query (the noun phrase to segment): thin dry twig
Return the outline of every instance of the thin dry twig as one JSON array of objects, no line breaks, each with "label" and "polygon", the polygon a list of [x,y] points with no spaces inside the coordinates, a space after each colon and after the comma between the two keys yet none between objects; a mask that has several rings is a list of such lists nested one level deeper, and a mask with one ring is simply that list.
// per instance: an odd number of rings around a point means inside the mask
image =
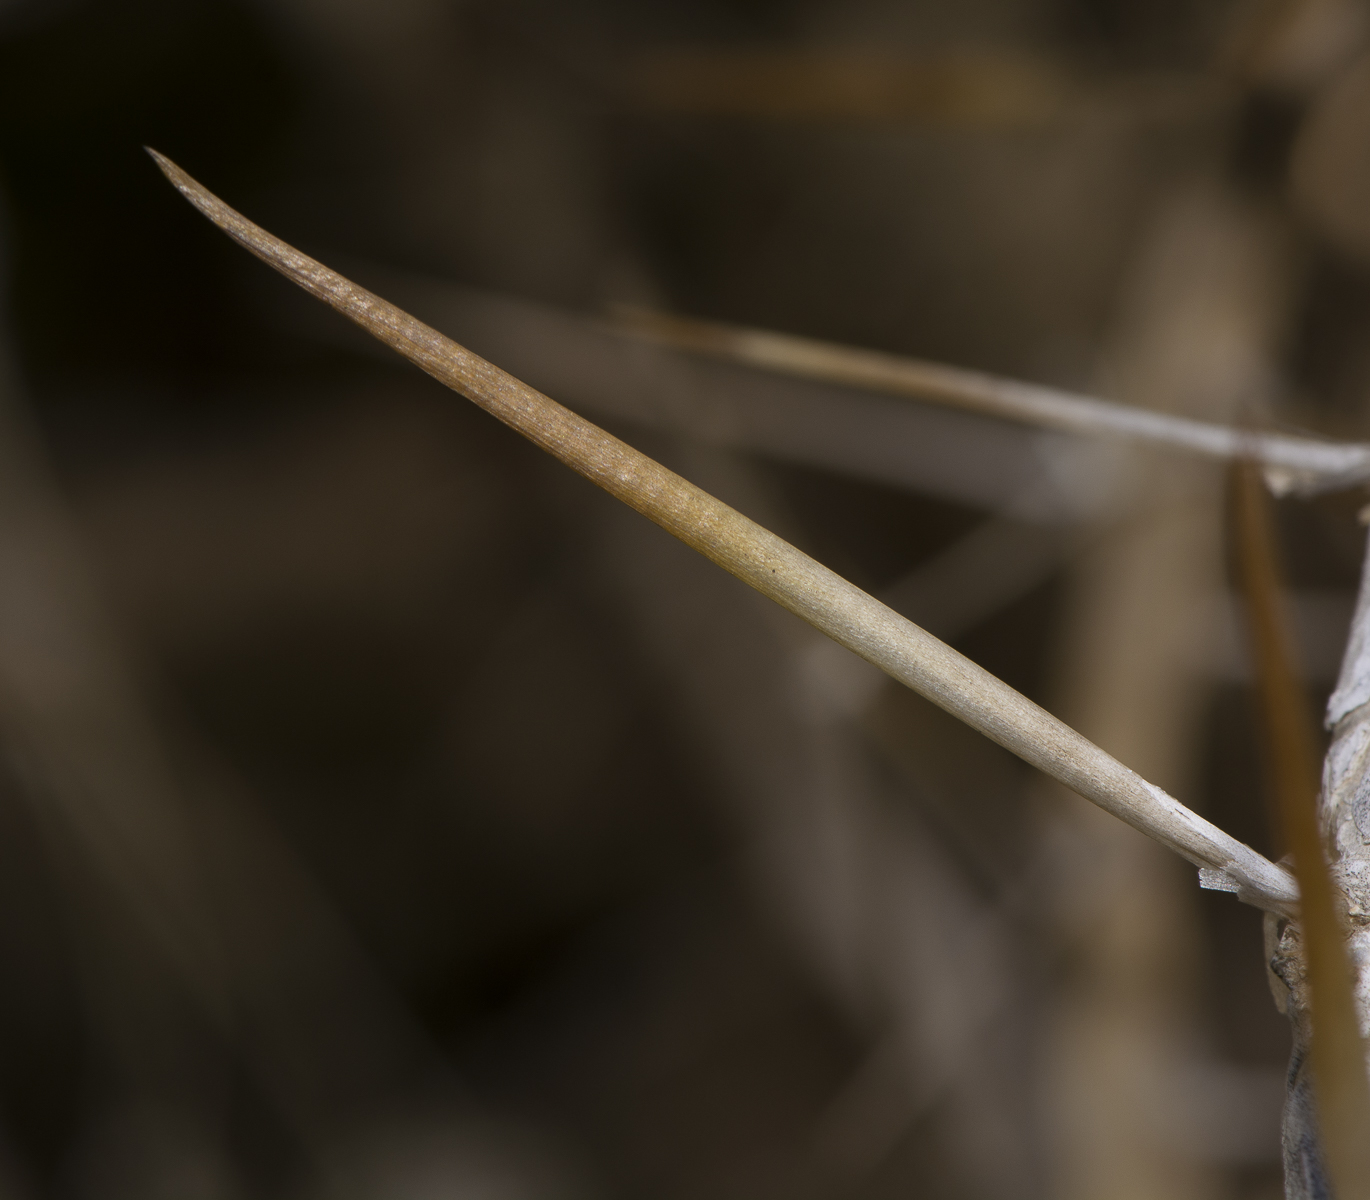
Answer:
[{"label": "thin dry twig", "polygon": [[1111,402],[960,368],[788,335],[627,308],[617,308],[620,328],[646,340],[748,364],[770,371],[900,395],[1084,436],[1125,438],[1226,460],[1254,458],[1264,465],[1267,481],[1277,493],[1314,494],[1370,480],[1370,445],[1321,441],[1310,438],[1249,431]]},{"label": "thin dry twig", "polygon": [[1344,914],[1326,861],[1316,813],[1319,771],[1312,720],[1304,688],[1295,670],[1292,641],[1280,602],[1281,592],[1269,501],[1253,463],[1236,464],[1234,508],[1239,568],[1246,597],[1274,792],[1284,836],[1293,856],[1302,899],[1301,922],[1313,1019],[1311,1053],[1321,1146],[1337,1197],[1370,1197],[1370,1085],[1358,1019]]},{"label": "thin dry twig", "polygon": [[[410,311],[425,311],[459,342],[585,415],[686,434],[693,441],[811,467],[1000,513],[1034,525],[1079,524],[1125,506],[1131,472],[1119,469],[1112,451],[1069,435],[852,387],[761,372],[741,364],[624,336],[616,324],[454,284],[376,272],[386,294]],[[324,335],[316,320],[311,326],[314,336]]]},{"label": "thin dry twig", "polygon": [[150,152],[173,185],[201,212],[246,249],[355,322],[444,384],[456,390],[569,466],[769,598],[1068,787],[1222,879],[1246,901],[1287,915],[1297,910],[1297,886],[1289,873],[1184,807],[1015,690],[802,552],[644,455],[373,294],[361,288],[251,223],[154,150]]}]

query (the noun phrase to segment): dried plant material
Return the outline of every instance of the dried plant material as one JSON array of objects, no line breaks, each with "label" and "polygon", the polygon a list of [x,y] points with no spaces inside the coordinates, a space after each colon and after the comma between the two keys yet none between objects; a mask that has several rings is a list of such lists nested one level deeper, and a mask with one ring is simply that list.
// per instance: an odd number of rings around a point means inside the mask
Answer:
[{"label": "dried plant material", "polygon": [[246,220],[161,155],[151,152],[168,178],[192,204],[243,247],[370,332],[410,360],[755,589],[1065,785],[1197,864],[1220,870],[1235,881],[1244,900],[1289,915],[1297,906],[1297,888],[1289,873],[1211,825],[995,677],[792,546],[652,460],[381,299],[340,276]]},{"label": "dried plant material", "polygon": [[1370,1087],[1355,998],[1344,907],[1328,868],[1317,821],[1318,756],[1306,695],[1294,667],[1292,641],[1282,608],[1272,520],[1267,498],[1254,465],[1240,462],[1235,468],[1234,505],[1238,564],[1246,600],[1274,793],[1284,836],[1292,852],[1301,893],[1300,923],[1312,1017],[1311,1057],[1321,1147],[1337,1198],[1370,1198]]},{"label": "dried plant material", "polygon": [[[1195,984],[1204,969],[1194,898],[1158,848],[1083,807],[1053,804],[1041,814],[1055,838],[1067,827],[1082,845],[1054,885],[1053,934],[1073,968],[1051,992],[1043,1053],[1052,1144],[1059,1148],[1048,1193],[1054,1200],[1093,1200],[1118,1193],[1120,1179],[1132,1200],[1216,1200],[1225,1193],[1211,1140],[1198,1133],[1200,1121],[1185,1117],[1186,1137],[1174,1136],[1178,1109],[1190,1106],[1218,1114],[1197,1096],[1198,1077],[1210,1070]],[[1101,528],[1064,571],[1053,700],[1067,721],[1151,778],[1184,795],[1199,783],[1212,687],[1196,648],[1208,644],[1222,579],[1222,470],[1190,456],[1168,460],[1151,451],[1144,489],[1125,519]],[[1100,350],[1100,373],[1120,399],[1195,420],[1224,423],[1264,369],[1283,298],[1281,255],[1270,224],[1220,181],[1185,179],[1160,201],[1125,273]],[[1208,876],[1201,886],[1222,889],[1224,880]]]},{"label": "dried plant material", "polygon": [[1174,73],[1149,73],[1109,80],[1088,79],[1050,59],[1029,54],[980,49],[921,56],[855,47],[834,50],[814,47],[748,49],[697,47],[641,53],[618,75],[618,91],[626,103],[653,111],[699,116],[798,122],[898,122],[976,130],[1035,129],[1074,115],[1104,111],[1134,117],[1166,120],[1210,109],[1223,95],[1210,78]]},{"label": "dried plant material", "polygon": [[1120,448],[945,407],[907,403],[904,398],[818,380],[801,380],[627,336],[613,324],[539,304],[453,285],[378,274],[386,294],[411,311],[418,310],[476,352],[584,414],[685,435],[695,441],[953,501],[1038,526],[1077,524],[1123,502],[1135,475],[1117,462]]},{"label": "dried plant material", "polygon": [[1370,479],[1370,445],[1320,441],[1308,438],[1249,431],[1106,401],[954,367],[787,335],[637,310],[619,310],[623,328],[651,340],[803,378],[812,378],[910,397],[1084,436],[1124,438],[1227,460],[1253,456],[1264,466],[1268,482],[1277,493],[1315,494]]},{"label": "dried plant material", "polygon": [[[599,568],[611,579],[653,661],[729,784],[718,794],[743,837],[762,899],[816,985],[847,1019],[865,1028],[876,1013],[878,1035],[817,1115],[799,1153],[825,1197],[857,1194],[877,1181],[898,1146],[935,1109],[948,1153],[984,1197],[1015,1197],[1032,1168],[1025,1082],[1001,1054],[1005,1027],[1013,1022],[1022,985],[1013,948],[1019,933],[983,891],[988,878],[1006,887],[1015,870],[985,851],[986,791],[1010,808],[1017,798],[1012,786],[966,785],[987,762],[1003,769],[1005,757],[986,747],[975,756],[975,734],[901,689],[881,687],[881,674],[809,630],[796,631],[786,614],[742,591],[717,572],[704,572],[631,513],[622,510],[597,523]],[[868,761],[863,687],[907,700],[886,714],[884,746],[909,735],[952,770],[947,807],[956,809],[975,846],[956,850],[946,840],[946,824],[927,817],[928,753],[912,752],[921,769],[906,788]],[[787,520],[783,504],[754,465],[718,451],[681,448],[691,475],[713,490],[742,496],[773,525]],[[751,1192],[784,1195],[793,1189],[752,1176]],[[966,853],[986,872],[966,870]],[[996,840],[1014,836],[997,826]]]},{"label": "dried plant material", "polygon": [[1293,196],[1301,212],[1323,236],[1344,252],[1363,260],[1370,259],[1370,57],[1361,58],[1318,96],[1300,130],[1291,163]]},{"label": "dried plant material", "polygon": [[1062,71],[1041,60],[1018,55],[971,53],[919,58],[855,49],[837,52],[814,49],[727,50],[699,48],[643,54],[622,75],[621,86],[629,100],[648,107],[689,114],[791,120],[907,120],[966,125],[1029,126],[1054,119],[1077,89]]}]

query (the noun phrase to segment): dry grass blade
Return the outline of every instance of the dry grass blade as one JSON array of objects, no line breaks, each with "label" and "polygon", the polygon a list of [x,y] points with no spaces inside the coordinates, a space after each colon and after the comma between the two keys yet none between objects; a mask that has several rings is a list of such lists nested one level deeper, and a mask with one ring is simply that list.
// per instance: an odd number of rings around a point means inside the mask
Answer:
[{"label": "dry grass blade", "polygon": [[1290,915],[1297,905],[1297,886],[1287,872],[1190,811],[1044,710],[931,635],[765,529],[616,438],[455,343],[388,302],[354,284],[254,225],[154,151],[159,167],[190,202],[242,246],[357,323],[410,360],[755,589],[1076,792],[1223,879],[1247,901]]},{"label": "dry grass blade", "polygon": [[1370,445],[1319,441],[1309,438],[1252,432],[1115,403],[959,368],[787,335],[631,309],[617,311],[623,330],[653,341],[786,374],[895,394],[1086,436],[1122,437],[1227,460],[1254,457],[1265,467],[1268,482],[1278,491],[1313,494],[1370,479]]},{"label": "dry grass blade", "polygon": [[1235,466],[1235,510],[1238,557],[1256,663],[1260,700],[1269,749],[1268,757],[1282,830],[1293,855],[1302,898],[1300,918],[1312,1001],[1313,1029],[1311,1055],[1322,1147],[1338,1198],[1370,1199],[1370,1090],[1358,1022],[1344,919],[1325,857],[1317,821],[1318,757],[1309,706],[1295,669],[1291,637],[1281,607],[1281,593],[1269,501],[1254,465],[1246,461]]}]

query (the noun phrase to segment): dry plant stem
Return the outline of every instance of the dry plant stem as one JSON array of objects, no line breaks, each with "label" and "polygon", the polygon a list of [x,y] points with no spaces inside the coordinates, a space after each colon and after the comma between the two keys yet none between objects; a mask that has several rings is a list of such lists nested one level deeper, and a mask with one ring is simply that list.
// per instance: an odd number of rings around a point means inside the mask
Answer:
[{"label": "dry plant stem", "polygon": [[1235,511],[1239,562],[1257,668],[1258,688],[1269,752],[1268,756],[1281,828],[1293,855],[1302,899],[1300,920],[1313,1018],[1311,1052],[1321,1148],[1338,1200],[1370,1200],[1370,1090],[1355,998],[1344,909],[1328,868],[1317,821],[1318,758],[1308,701],[1294,667],[1292,640],[1280,604],[1281,591],[1269,502],[1255,465],[1246,461],[1235,466]]},{"label": "dry plant stem", "polygon": [[791,375],[906,396],[1076,434],[1128,438],[1221,459],[1253,457],[1262,463],[1275,490],[1314,494],[1370,478],[1370,445],[1326,442],[1284,435],[1248,432],[1221,425],[1110,402],[963,369],[781,334],[631,309],[619,309],[621,327],[646,339]]},{"label": "dry plant stem", "polygon": [[[748,452],[941,498],[1037,525],[1077,524],[1126,502],[1130,472],[1115,462],[1122,447],[940,406],[908,403],[904,397],[756,370],[746,365],[625,336],[617,326],[524,301],[401,276],[385,278],[382,289],[404,308],[429,314],[429,321],[477,353],[590,418],[608,417],[687,436],[695,443]],[[322,314],[296,318],[317,327]]]},{"label": "dry plant stem", "polygon": [[1296,910],[1298,890],[1290,874],[1204,820],[989,673],[803,553],[672,472],[380,298],[354,284],[249,222],[163,157],[150,150],[167,177],[195,207],[241,245],[422,368],[755,589],[1076,792],[1199,865],[1226,873],[1247,902],[1289,915]]}]

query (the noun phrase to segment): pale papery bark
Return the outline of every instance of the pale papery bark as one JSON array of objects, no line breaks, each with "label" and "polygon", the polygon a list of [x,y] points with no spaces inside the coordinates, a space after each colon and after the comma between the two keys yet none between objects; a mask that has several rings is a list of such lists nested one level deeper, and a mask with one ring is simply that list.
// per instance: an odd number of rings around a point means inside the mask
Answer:
[{"label": "pale papery bark", "polygon": [[[1345,904],[1355,976],[1355,1000],[1362,1038],[1370,1034],[1370,554],[1368,550],[1351,633],[1338,683],[1328,703],[1326,723],[1333,737],[1324,763],[1318,825],[1328,846],[1333,879]],[[1278,1007],[1290,1017],[1294,1038],[1289,1071],[1283,1138],[1287,1200],[1328,1200],[1332,1195],[1318,1141],[1318,1128],[1309,1060],[1311,1030],[1310,999],[1301,931],[1296,921],[1267,914],[1266,939],[1271,985]]]}]

